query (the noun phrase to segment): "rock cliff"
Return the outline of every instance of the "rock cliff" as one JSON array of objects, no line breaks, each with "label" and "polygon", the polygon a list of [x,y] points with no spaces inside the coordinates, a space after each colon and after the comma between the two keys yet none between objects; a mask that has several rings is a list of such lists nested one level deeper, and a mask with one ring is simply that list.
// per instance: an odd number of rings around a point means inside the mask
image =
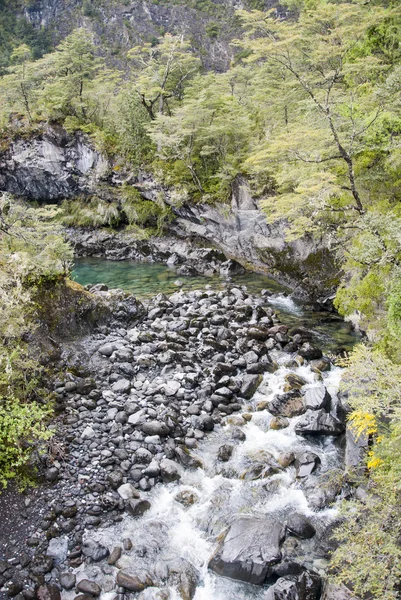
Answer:
[{"label": "rock cliff", "polygon": [[[188,258],[196,262],[197,256],[192,256],[191,246],[212,247],[219,249],[227,257],[238,261],[248,268],[263,272],[294,289],[296,295],[315,299],[329,296],[337,281],[337,270],[324,239],[315,239],[308,235],[294,242],[286,242],[285,237],[286,226],[284,222],[268,224],[263,213],[254,199],[244,178],[240,177],[233,183],[231,205],[216,206],[187,203],[180,207],[172,206],[175,218],[169,226],[169,238],[165,240],[158,239],[140,243],[125,234],[113,234],[98,231],[74,233],[72,237],[80,254],[103,255],[115,258],[141,257],[166,261],[174,254],[178,255],[177,261],[181,264]],[[88,137],[81,133],[69,135],[61,127],[50,127],[30,139],[16,139],[0,156],[0,189],[36,201],[56,201],[66,198],[95,194],[109,197],[117,192],[124,178],[113,175],[108,159],[96,150]],[[150,178],[142,178],[140,182],[131,176],[130,180],[147,199],[156,199],[160,192],[164,193],[166,203],[170,202],[169,190],[164,190]]]}]

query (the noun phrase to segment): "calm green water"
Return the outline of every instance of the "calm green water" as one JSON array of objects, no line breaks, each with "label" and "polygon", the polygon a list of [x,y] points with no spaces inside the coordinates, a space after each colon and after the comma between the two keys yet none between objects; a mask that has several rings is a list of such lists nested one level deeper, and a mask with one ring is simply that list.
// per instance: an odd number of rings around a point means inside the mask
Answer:
[{"label": "calm green water", "polygon": [[[187,277],[179,276],[164,264],[143,262],[127,260],[121,261],[113,261],[101,258],[85,258],[77,259],[73,271],[73,279],[83,285],[103,283],[112,288],[119,288],[131,292],[141,301],[161,293],[169,295],[181,289],[186,290],[201,289],[209,285],[212,289],[223,290],[228,282],[223,278],[217,277]],[[239,286],[246,286],[250,293],[257,294],[265,288],[274,293],[268,300],[287,325],[305,326],[315,331],[316,341],[327,351],[337,352],[341,349],[350,349],[360,339],[359,335],[351,331],[348,325],[339,318],[326,312],[319,312],[311,310],[301,302],[295,301],[288,295],[290,291],[263,275],[248,272],[244,275],[234,276],[229,283]]]}]

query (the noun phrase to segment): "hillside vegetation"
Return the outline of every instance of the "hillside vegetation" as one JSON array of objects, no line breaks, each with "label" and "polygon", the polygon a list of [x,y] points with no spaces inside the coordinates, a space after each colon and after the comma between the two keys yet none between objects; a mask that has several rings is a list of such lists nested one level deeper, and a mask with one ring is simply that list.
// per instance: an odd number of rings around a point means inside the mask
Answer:
[{"label": "hillside vegetation", "polygon": [[[193,41],[180,34],[167,33],[134,46],[125,54],[121,69],[111,68],[97,37],[83,26],[70,33],[54,50],[38,59],[27,34],[19,46],[11,36],[7,41],[10,58],[0,81],[0,121],[5,145],[18,135],[28,135],[50,121],[60,123],[69,131],[81,130],[91,135],[96,145],[112,157],[117,170],[128,165],[131,170],[151,172],[161,183],[174,189],[175,202],[227,203],[234,179],[239,175],[247,178],[269,221],[287,219],[289,238],[295,239],[307,232],[326,237],[342,271],[342,279],[334,302],[342,315],[357,317],[371,344],[357,348],[350,360],[345,385],[353,411],[350,418],[358,435],[370,435],[371,445],[367,459],[365,483],[372,493],[363,503],[356,500],[346,503],[346,521],[338,533],[343,543],[334,556],[335,575],[342,581],[353,581],[355,593],[364,598],[387,600],[399,597],[401,520],[400,454],[401,308],[401,14],[398,2],[370,1],[287,0],[288,19],[274,11],[238,11],[235,17],[244,36],[232,42],[232,59],[226,71],[206,70]],[[91,209],[76,203],[68,204],[69,217],[91,223]],[[132,208],[132,223],[141,222],[140,200],[131,198],[126,213]],[[113,214],[113,205],[102,200],[102,214]],[[218,25],[208,35],[220,38]],[[203,9],[211,10],[211,2],[203,2]],[[92,201],[95,222],[98,203]],[[89,1],[85,11],[93,10]]]}]

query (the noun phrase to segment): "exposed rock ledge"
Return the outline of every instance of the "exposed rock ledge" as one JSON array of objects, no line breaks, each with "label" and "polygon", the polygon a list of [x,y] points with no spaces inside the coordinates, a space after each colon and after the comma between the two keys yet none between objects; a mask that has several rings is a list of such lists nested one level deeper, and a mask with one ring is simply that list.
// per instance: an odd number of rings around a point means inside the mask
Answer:
[{"label": "exposed rock ledge", "polygon": [[[324,240],[305,235],[302,239],[292,242],[285,241],[285,223],[281,222],[269,225],[250,192],[245,179],[239,176],[233,185],[231,206],[187,205],[172,208],[177,218],[169,225],[169,238],[139,243],[129,236],[99,232],[82,233],[75,235],[80,254],[103,255],[114,258],[151,257],[166,261],[175,252],[181,261],[187,258],[194,246],[211,246],[223,252],[226,257],[235,259],[250,269],[266,273],[280,282],[293,288],[295,295],[315,299],[328,297],[336,285],[338,275],[333,257]],[[83,195],[97,194],[111,196],[123,182],[121,177],[112,173],[108,159],[95,150],[90,139],[82,133],[71,135],[61,128],[52,126],[28,139],[16,139],[0,156],[0,189],[28,199],[51,201]],[[169,191],[161,189],[152,179],[135,179],[131,175],[129,179],[146,198],[154,200],[161,191],[169,204]],[[126,247],[133,243],[132,252]]]}]

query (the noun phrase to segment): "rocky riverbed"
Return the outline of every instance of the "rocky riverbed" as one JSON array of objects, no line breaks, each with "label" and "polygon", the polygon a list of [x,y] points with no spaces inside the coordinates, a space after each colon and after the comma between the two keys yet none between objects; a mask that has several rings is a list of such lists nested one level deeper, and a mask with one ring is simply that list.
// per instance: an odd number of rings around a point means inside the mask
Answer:
[{"label": "rocky riverbed", "polygon": [[[136,308],[136,324],[124,327],[123,314],[117,324],[99,326],[91,335],[63,346],[63,375],[54,385],[58,410],[57,430],[46,456],[41,457],[47,484],[25,498],[15,496],[20,515],[14,515],[16,532],[14,543],[2,542],[0,568],[1,595],[22,600],[94,599],[183,600],[310,600],[346,598],[346,592],[324,588],[329,556],[334,543],[329,534],[337,516],[335,502],[341,490],[331,473],[342,468],[346,413],[337,394],[340,372],[313,342],[311,331],[302,327],[288,327],[279,321],[268,301],[269,291],[253,296],[244,289],[230,285],[223,291],[202,290],[176,293],[168,297],[161,294]],[[106,286],[98,285],[90,290],[99,297],[108,296]],[[3,507],[14,496],[3,495]]]}]

